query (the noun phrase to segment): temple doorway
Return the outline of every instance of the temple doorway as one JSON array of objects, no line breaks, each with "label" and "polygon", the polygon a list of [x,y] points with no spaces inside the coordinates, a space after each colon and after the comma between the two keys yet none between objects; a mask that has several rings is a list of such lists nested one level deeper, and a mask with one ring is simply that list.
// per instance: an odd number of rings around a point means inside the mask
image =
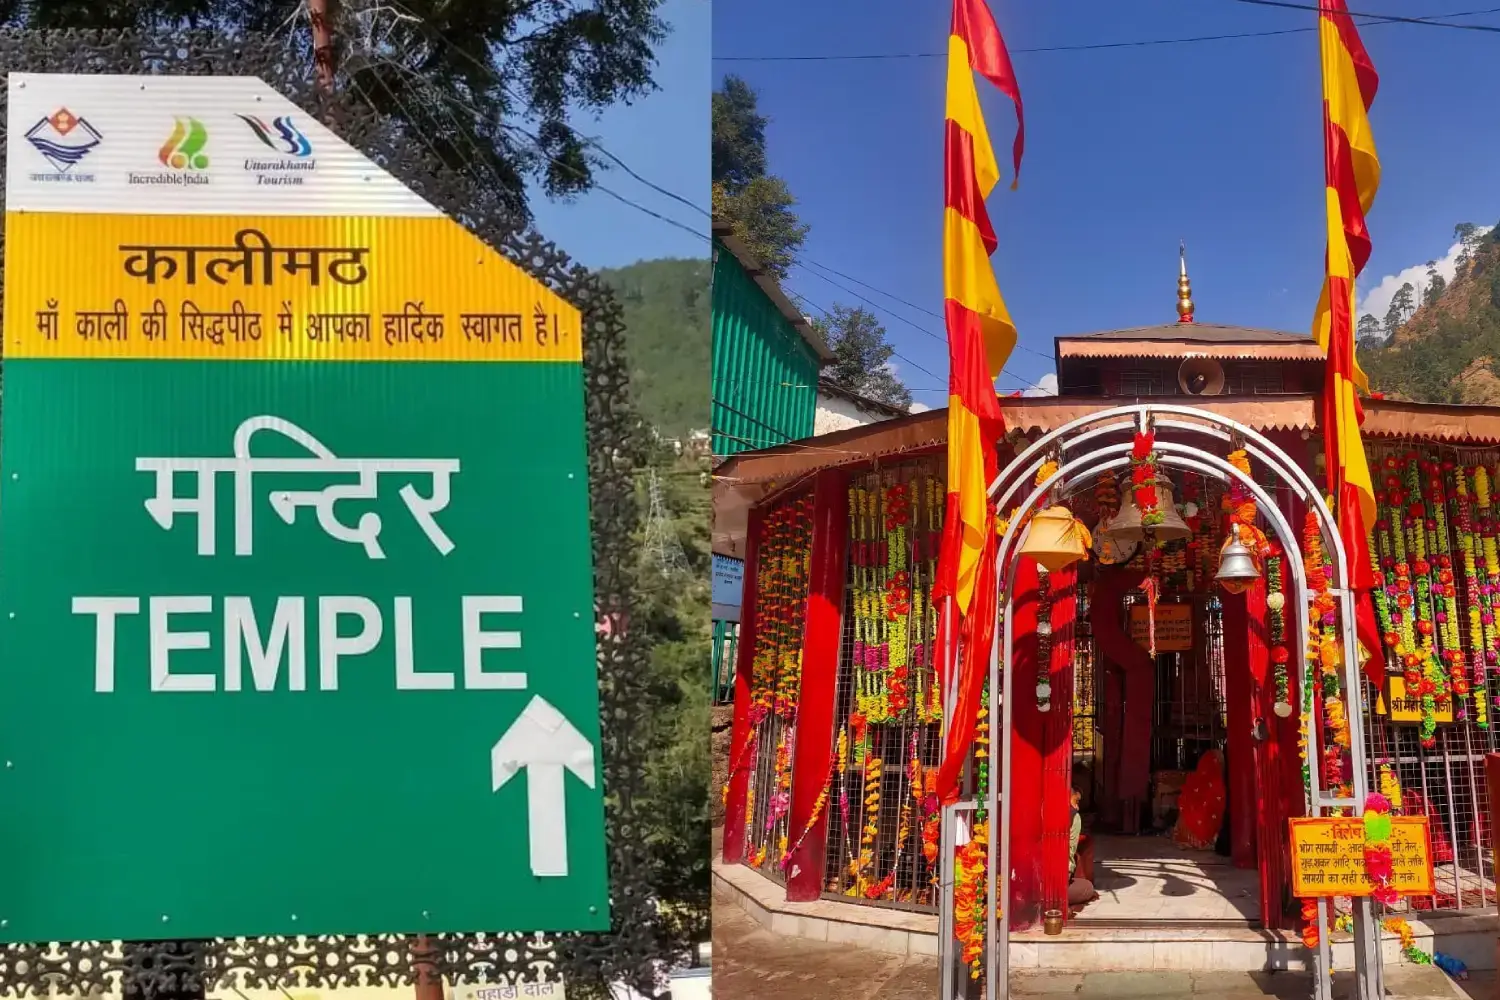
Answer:
[{"label": "temple doorway", "polygon": [[[1228,767],[1231,682],[1226,675],[1224,602],[1206,572],[1196,572],[1200,546],[1191,539],[1168,546],[1163,555],[1166,565],[1180,571],[1163,577],[1175,584],[1161,592],[1153,614],[1140,583],[1140,567],[1092,565],[1078,574],[1079,605],[1074,702],[1074,785],[1079,791],[1083,831],[1077,874],[1092,883],[1097,897],[1076,909],[1073,919],[1082,927],[1148,923],[1153,926],[1260,926],[1259,880],[1252,855],[1234,856],[1232,804],[1250,790],[1230,787],[1246,775]],[[1192,789],[1190,823],[1181,814],[1184,787]],[[1189,495],[1201,495],[1202,483],[1185,484]]]}]

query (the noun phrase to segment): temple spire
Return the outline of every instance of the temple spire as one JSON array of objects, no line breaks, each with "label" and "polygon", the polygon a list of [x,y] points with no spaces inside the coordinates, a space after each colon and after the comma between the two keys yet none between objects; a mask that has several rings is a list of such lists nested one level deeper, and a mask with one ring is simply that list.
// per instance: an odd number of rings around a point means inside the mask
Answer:
[{"label": "temple spire", "polygon": [[1185,254],[1185,243],[1180,241],[1180,265],[1179,270],[1177,311],[1179,318],[1178,323],[1194,323],[1194,304],[1191,297],[1191,289],[1186,267]]}]

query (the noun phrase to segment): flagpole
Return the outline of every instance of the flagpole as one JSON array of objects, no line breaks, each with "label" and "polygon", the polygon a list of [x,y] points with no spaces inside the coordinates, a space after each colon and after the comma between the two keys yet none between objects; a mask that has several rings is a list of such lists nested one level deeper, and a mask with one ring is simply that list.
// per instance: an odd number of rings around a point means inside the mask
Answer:
[{"label": "flagpole", "polygon": [[[941,890],[939,916],[940,1000],[959,1000],[955,991],[956,963],[953,914],[955,887],[954,861],[956,853],[956,819],[959,803],[942,806],[940,868],[939,882]],[[940,746],[946,748],[948,731],[956,708],[956,655],[957,651],[956,630],[953,626],[954,602],[951,595],[944,598],[941,621],[946,622],[941,653],[944,669],[943,711]]]}]

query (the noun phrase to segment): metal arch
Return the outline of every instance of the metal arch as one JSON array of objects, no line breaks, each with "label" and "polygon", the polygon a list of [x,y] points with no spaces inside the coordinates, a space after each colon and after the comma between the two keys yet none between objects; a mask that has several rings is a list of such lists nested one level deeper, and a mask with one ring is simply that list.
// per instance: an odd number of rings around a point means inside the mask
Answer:
[{"label": "metal arch", "polygon": [[[1043,451],[1074,430],[1102,421],[1130,416],[1130,424],[1120,423],[1109,426],[1110,433],[1133,428],[1144,430],[1151,424],[1218,437],[1212,430],[1224,428],[1259,446],[1262,460],[1271,465],[1305,503],[1317,511],[1323,532],[1338,556],[1334,561],[1338,587],[1348,587],[1348,558],[1332,515],[1321,501],[1322,496],[1308,475],[1277,446],[1257,430],[1241,422],[1206,409],[1174,404],[1134,404],[1098,411],[1075,419],[1045,434],[1003,468],[987,490],[992,499],[1001,485],[1012,477],[1026,459]],[[1059,446],[1064,451],[1106,431],[1100,429],[1077,437]],[[1158,413],[1192,418],[1196,423],[1181,421],[1162,422],[1153,419]],[[1001,508],[1018,487],[1013,485],[996,505]],[[1040,468],[1044,457],[1028,470],[1028,478]]]},{"label": "metal arch", "polygon": [[[1185,407],[1137,405],[1089,414],[1045,435],[1015,458],[990,485],[991,497],[1026,464],[1026,460],[1059,440],[1069,431],[1124,415],[1134,415],[1132,422],[1111,424],[1057,445],[1062,453],[1088,439],[1136,426],[1145,429],[1155,413],[1178,413],[1205,422],[1197,425],[1176,421],[1161,426],[1222,439],[1229,436],[1211,425],[1227,426],[1261,447],[1246,449],[1267,464],[1317,514],[1322,534],[1331,540],[1338,587],[1333,590],[1342,608],[1344,650],[1356,650],[1353,620],[1353,593],[1347,588],[1348,560],[1330,514],[1306,474],[1270,441],[1252,429],[1220,415]],[[987,980],[996,998],[1008,997],[1009,934],[997,935],[996,872],[1005,872],[1008,889],[1012,713],[1011,668],[1014,561],[1002,578],[1006,600],[1002,638],[998,630],[991,650],[990,691],[1001,690],[1003,754],[998,836],[990,836],[987,923]],[[1297,537],[1273,500],[1259,485],[1222,459],[1193,446],[1170,442],[1157,442],[1165,464],[1239,482],[1255,496],[1288,551],[1297,550]],[[1129,445],[1119,443],[1065,463],[1035,489],[1010,520],[997,551],[997,567],[1004,567],[1014,542],[1040,498],[1066,477],[1079,479],[1128,464]],[[1377,929],[1373,924],[1370,902],[1366,897],[1355,902],[1356,973],[1361,1000],[1374,1000],[1383,995]],[[1360,813],[1366,784],[1362,719],[1349,712],[1355,793],[1353,800],[1323,799],[1317,792],[1317,768],[1309,768],[1313,809],[1346,805]],[[1319,906],[1320,943],[1316,978],[1318,1000],[1329,997],[1329,951],[1326,908]],[[1292,576],[1302,614],[1296,627],[1299,637],[1306,637],[1310,599],[1301,562],[1290,559]],[[953,998],[954,946],[951,932],[944,932],[941,974],[944,1000]],[[954,806],[944,809],[944,872],[952,871]],[[1345,656],[1345,693],[1359,692],[1357,656]],[[944,928],[951,925],[952,883],[945,877],[943,898]],[[1317,746],[1315,718],[1303,718],[1312,746]],[[993,817],[998,793],[992,780],[986,805]],[[1007,502],[1026,480],[1015,480],[1001,502]],[[1035,475],[1045,458],[1034,462],[1027,475]]]}]

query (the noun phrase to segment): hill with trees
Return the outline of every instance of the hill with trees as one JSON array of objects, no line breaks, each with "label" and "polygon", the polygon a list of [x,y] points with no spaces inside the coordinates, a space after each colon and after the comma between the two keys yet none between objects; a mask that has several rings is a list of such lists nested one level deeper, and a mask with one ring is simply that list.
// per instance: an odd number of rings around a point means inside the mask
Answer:
[{"label": "hill with trees", "polygon": [[625,315],[627,353],[639,414],[665,438],[683,438],[692,430],[709,428],[709,391],[711,299],[710,291],[711,265],[707,259],[658,259],[600,272],[602,277],[617,293]]},{"label": "hill with trees", "polygon": [[1454,279],[1447,282],[1430,262],[1427,281],[1419,288],[1408,282],[1397,291],[1383,320],[1366,314],[1359,322],[1359,359],[1371,380],[1371,389],[1393,398],[1429,402],[1500,404],[1500,225],[1488,229],[1465,222],[1454,229],[1461,246]]}]

